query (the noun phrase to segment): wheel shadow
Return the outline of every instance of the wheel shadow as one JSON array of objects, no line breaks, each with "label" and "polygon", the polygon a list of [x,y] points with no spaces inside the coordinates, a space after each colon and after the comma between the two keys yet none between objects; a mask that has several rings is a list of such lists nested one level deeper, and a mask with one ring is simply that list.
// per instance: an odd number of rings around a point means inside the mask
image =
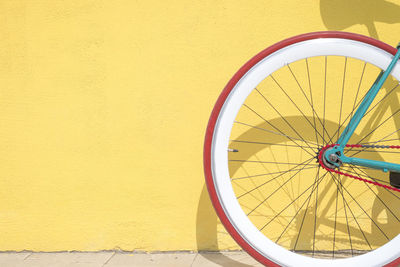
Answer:
[{"label": "wheel shadow", "polygon": [[246,264],[228,257],[219,252],[218,237],[221,235],[228,235],[226,231],[221,232],[221,226],[211,202],[208,193],[207,187],[204,183],[201,193],[197,211],[196,222],[196,237],[197,249],[198,251],[207,252],[211,251],[215,253],[218,253],[218,257],[216,257],[211,254],[206,253],[202,253],[203,257],[210,261],[225,267],[252,267],[253,265]]}]

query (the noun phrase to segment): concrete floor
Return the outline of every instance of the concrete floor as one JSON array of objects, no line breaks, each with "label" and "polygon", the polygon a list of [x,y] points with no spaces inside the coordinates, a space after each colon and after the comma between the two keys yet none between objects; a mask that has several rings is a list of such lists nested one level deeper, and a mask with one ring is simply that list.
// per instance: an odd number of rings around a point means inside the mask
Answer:
[{"label": "concrete floor", "polygon": [[206,267],[214,267],[218,266],[229,267],[245,267],[262,266],[244,252],[222,252],[218,253],[214,252],[201,253],[187,252],[165,253],[138,253],[116,252],[111,251],[109,252],[57,252],[49,253],[15,252],[0,252],[0,267],[50,267],[110,267],[141,266],[145,267],[149,266],[178,267],[182,266],[195,267],[205,266]]}]

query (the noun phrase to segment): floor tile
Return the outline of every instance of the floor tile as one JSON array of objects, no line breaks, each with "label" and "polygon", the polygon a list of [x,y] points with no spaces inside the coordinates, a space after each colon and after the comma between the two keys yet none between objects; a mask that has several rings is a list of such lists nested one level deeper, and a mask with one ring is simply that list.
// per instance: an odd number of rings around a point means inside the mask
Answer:
[{"label": "floor tile", "polygon": [[142,254],[135,253],[135,254],[124,253],[120,254],[115,254],[108,262],[104,267],[112,267],[135,266],[141,266],[145,267],[152,266],[175,267],[186,266],[191,266],[196,255],[195,253],[172,253]]}]

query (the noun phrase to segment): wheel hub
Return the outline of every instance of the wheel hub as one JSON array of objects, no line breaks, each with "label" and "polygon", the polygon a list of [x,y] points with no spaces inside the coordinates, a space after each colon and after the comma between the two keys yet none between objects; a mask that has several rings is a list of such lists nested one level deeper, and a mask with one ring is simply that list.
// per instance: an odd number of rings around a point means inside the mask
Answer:
[{"label": "wheel hub", "polygon": [[[333,154],[332,149],[329,145],[318,149],[317,156],[317,160],[320,165],[329,169],[334,169],[338,168],[342,165],[342,161],[341,161],[339,156],[341,155],[336,154],[341,152],[338,152],[334,153]],[[327,156],[328,154],[328,158],[327,160]]]}]

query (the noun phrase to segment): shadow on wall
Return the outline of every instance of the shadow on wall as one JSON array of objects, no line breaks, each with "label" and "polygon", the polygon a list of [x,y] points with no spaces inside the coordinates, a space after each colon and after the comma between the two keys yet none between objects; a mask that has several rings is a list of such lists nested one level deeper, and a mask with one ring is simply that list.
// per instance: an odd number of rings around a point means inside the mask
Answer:
[{"label": "shadow on wall", "polygon": [[[400,23],[400,6],[385,0],[320,0],[320,11],[322,20],[327,30],[343,30],[357,24],[366,25],[370,36],[377,39],[379,38],[377,30],[375,26],[375,22],[391,23]],[[196,223],[196,231],[197,249],[200,251],[219,251],[218,239],[221,234],[218,231],[220,225],[210,200],[206,186],[204,184],[200,197],[198,205]],[[251,266],[226,258],[221,262],[215,262],[224,266],[235,266],[246,267]],[[400,104],[397,98],[389,106],[393,112]],[[400,128],[400,120],[396,120],[396,126]],[[383,116],[378,112],[373,116],[378,117]],[[249,131],[246,135],[253,135]],[[210,258],[211,261],[215,261],[214,258]]]},{"label": "shadow on wall", "polygon": [[[218,233],[218,226],[220,223],[217,218],[215,211],[210,200],[206,185],[204,185],[201,194],[200,198],[197,212],[196,225],[196,233],[197,249],[200,251],[219,251],[218,242],[218,238],[219,234],[227,234],[225,233]],[[222,266],[231,267],[251,267],[252,265],[242,263],[221,255],[218,257],[212,257],[212,255],[203,254],[203,257],[205,257],[210,261],[214,262]]]},{"label": "shadow on wall", "polygon": [[328,30],[344,30],[349,27],[358,24],[365,25],[367,28],[370,36],[374,38],[379,38],[375,24],[377,22],[389,23],[390,24],[400,22],[400,6],[388,1],[382,0],[320,0],[320,9],[322,21]]}]

